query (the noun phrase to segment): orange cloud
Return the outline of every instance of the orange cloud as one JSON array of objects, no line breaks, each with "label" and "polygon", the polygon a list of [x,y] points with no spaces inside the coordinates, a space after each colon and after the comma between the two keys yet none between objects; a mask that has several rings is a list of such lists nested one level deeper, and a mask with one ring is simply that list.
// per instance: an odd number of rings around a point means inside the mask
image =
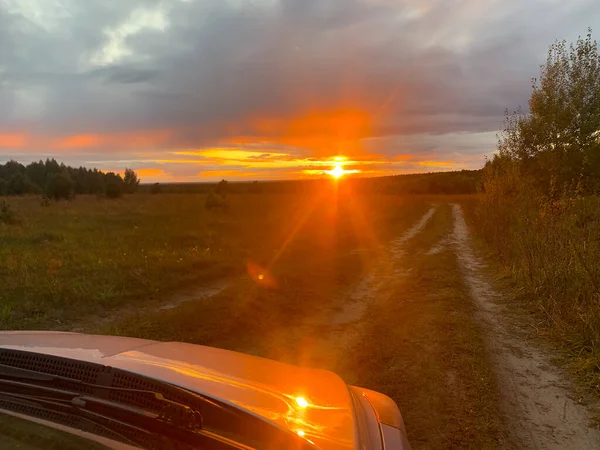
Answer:
[{"label": "orange cloud", "polygon": [[27,145],[28,141],[28,136],[21,134],[0,134],[0,148],[21,148]]},{"label": "orange cloud", "polygon": [[111,134],[101,135],[103,134],[78,134],[56,139],[51,143],[52,147],[59,149],[71,149],[99,147],[136,148],[140,148],[157,147],[166,144],[173,134],[171,130],[149,130],[147,131],[139,131],[127,133]]},{"label": "orange cloud", "polygon": [[257,178],[265,179],[268,178],[281,178],[281,174],[270,173],[266,172],[257,172],[238,170],[209,170],[198,173],[198,177],[209,178],[244,178],[248,179]]},{"label": "orange cloud", "polygon": [[98,146],[102,143],[102,137],[98,135],[88,134],[84,134],[80,135],[75,135],[60,139],[56,140],[53,146],[56,148],[70,149],[73,148],[82,148]]},{"label": "orange cloud", "polygon": [[356,155],[365,153],[360,139],[371,136],[373,131],[373,118],[368,112],[360,109],[343,109],[320,111],[309,111],[294,118],[258,118],[249,121],[249,127],[252,133],[256,135],[256,140],[264,140],[275,143],[308,149],[315,151],[318,155],[327,156],[338,154]]}]

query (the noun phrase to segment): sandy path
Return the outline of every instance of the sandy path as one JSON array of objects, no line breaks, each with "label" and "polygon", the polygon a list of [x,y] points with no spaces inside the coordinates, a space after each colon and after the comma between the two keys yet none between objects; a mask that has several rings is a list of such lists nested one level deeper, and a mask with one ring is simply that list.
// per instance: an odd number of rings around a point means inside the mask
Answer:
[{"label": "sandy path", "polygon": [[506,447],[521,449],[600,449],[600,431],[589,427],[590,419],[587,409],[572,399],[568,382],[561,372],[551,364],[551,355],[536,346],[510,317],[507,312],[497,301],[498,295],[487,281],[481,271],[482,263],[475,255],[470,245],[469,234],[460,206],[455,204],[453,208],[454,224],[454,240],[460,265],[478,311],[476,317],[481,326],[497,379],[501,401],[501,409],[507,428]]}]

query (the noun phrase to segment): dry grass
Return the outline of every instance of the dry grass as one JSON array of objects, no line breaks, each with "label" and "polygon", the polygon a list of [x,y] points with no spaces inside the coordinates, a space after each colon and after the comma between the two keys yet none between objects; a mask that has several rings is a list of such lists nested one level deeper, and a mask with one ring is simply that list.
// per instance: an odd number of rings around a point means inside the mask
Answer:
[{"label": "dry grass", "polygon": [[570,365],[580,377],[587,387],[600,394],[600,199],[595,196],[566,198],[552,201],[525,196],[518,198],[487,196],[463,205],[473,228],[494,252],[498,263],[504,273],[511,277],[518,300],[537,309],[542,322],[540,331],[552,337],[570,353]]},{"label": "dry grass", "polygon": [[[36,197],[11,198],[7,200],[21,221],[17,225],[0,225],[0,329],[68,328],[82,317],[127,305],[134,309],[136,305],[162,301],[171,292],[219,278],[245,274],[249,265],[278,270],[280,260],[301,261],[322,278],[331,278],[343,283],[361,265],[353,265],[351,270],[341,269],[338,257],[348,249],[359,246],[372,247],[375,239],[381,239],[388,232],[383,224],[390,222],[387,218],[401,213],[410,200],[390,196],[354,197],[351,202],[339,202],[335,199],[345,194],[326,190],[316,194],[231,195],[229,211],[205,211],[203,194],[135,195],[115,200],[85,196],[43,208]],[[282,285],[307,284],[305,279],[297,280],[298,272],[293,271],[277,280]],[[378,236],[369,235],[363,222],[373,224]]]}]

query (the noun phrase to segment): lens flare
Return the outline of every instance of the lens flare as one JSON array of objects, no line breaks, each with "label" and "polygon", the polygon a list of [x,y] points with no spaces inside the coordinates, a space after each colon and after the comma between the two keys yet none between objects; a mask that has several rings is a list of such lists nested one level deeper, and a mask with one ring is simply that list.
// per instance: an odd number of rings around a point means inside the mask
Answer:
[{"label": "lens flare", "polygon": [[308,407],[308,402],[305,398],[301,397],[298,397],[295,399],[297,404],[302,408],[304,408]]}]

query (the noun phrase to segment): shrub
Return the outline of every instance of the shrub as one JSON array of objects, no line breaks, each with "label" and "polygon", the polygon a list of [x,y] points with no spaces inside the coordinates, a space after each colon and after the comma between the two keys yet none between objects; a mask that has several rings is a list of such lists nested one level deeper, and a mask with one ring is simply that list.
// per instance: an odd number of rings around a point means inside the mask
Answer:
[{"label": "shrub", "polygon": [[157,182],[152,185],[150,191],[153,194],[158,194],[162,193],[162,186]]},{"label": "shrub", "polygon": [[215,191],[217,195],[226,196],[229,191],[229,186],[227,181],[223,179],[217,184]]},{"label": "shrub", "polygon": [[109,198],[118,198],[122,196],[124,189],[124,184],[123,180],[120,175],[110,172],[106,174],[105,195]]},{"label": "shrub", "polygon": [[15,213],[10,204],[5,201],[0,201],[0,223],[8,224],[8,225],[17,223],[18,222],[16,213]]},{"label": "shrub", "polygon": [[48,178],[46,189],[46,196],[57,200],[64,199],[69,199],[74,196],[75,184],[67,172],[59,172],[61,173],[51,174]]},{"label": "shrub", "polygon": [[205,208],[208,210],[214,210],[216,209],[227,210],[229,205],[227,200],[224,196],[217,193],[211,191],[206,198],[205,203]]},{"label": "shrub", "polygon": [[46,207],[50,206],[50,200],[46,195],[42,195],[40,200],[40,204],[42,207]]},{"label": "shrub", "polygon": [[21,173],[16,173],[12,175],[8,181],[7,188],[7,195],[21,195],[29,193],[35,192],[36,188],[30,181],[27,176]]}]

